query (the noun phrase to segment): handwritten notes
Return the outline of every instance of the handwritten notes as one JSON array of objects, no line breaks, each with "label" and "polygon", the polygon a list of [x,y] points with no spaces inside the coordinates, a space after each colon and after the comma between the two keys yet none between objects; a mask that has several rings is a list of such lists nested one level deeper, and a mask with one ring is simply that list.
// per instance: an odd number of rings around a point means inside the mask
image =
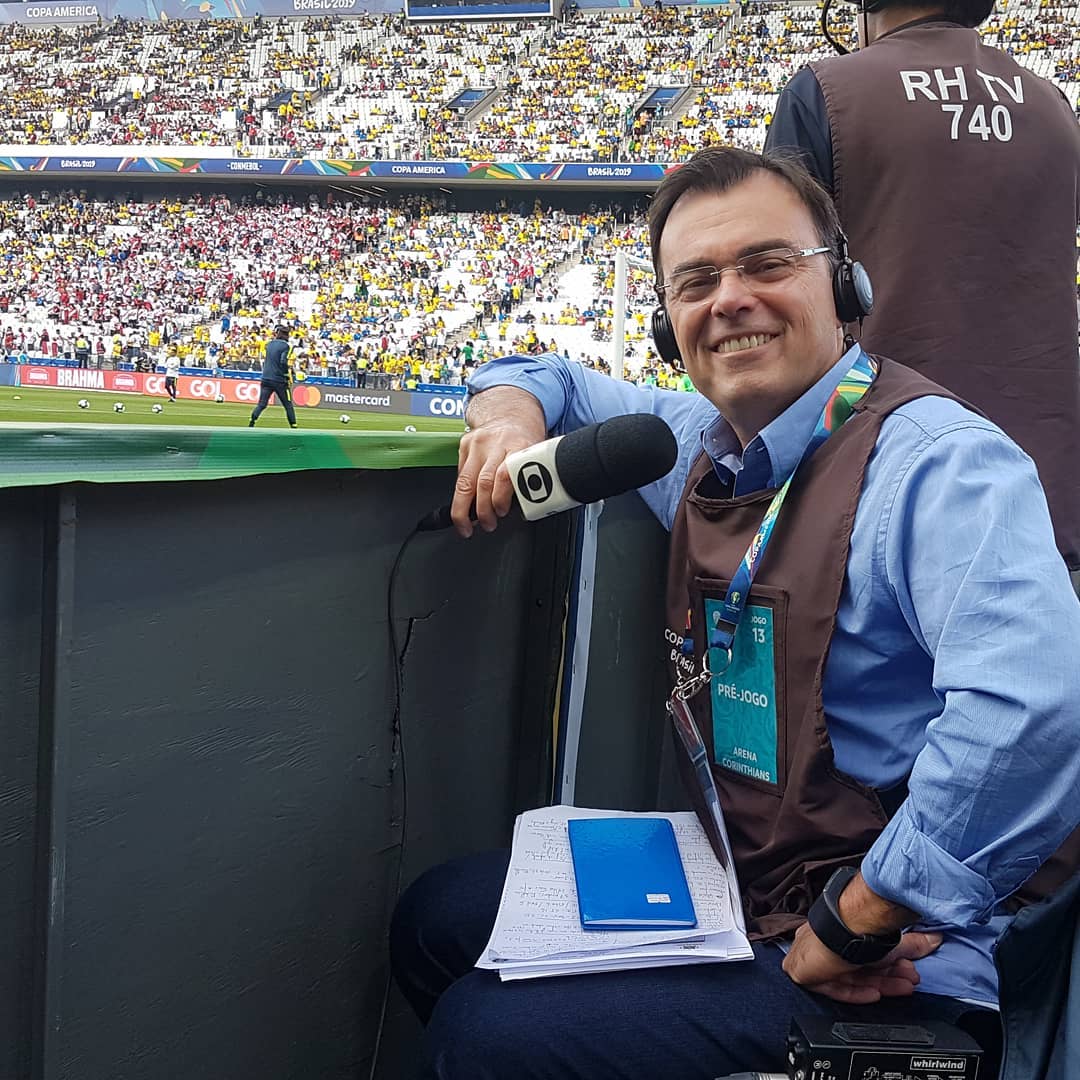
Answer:
[{"label": "handwritten notes", "polygon": [[[503,980],[602,970],[746,959],[752,958],[739,910],[738,887],[719,864],[694,813],[639,814],[558,806],[523,813],[516,821],[510,866],[493,932],[478,967],[499,971]],[[693,930],[584,931],[580,923],[573,869],[566,824],[571,817],[666,817],[672,822],[699,923]]]}]

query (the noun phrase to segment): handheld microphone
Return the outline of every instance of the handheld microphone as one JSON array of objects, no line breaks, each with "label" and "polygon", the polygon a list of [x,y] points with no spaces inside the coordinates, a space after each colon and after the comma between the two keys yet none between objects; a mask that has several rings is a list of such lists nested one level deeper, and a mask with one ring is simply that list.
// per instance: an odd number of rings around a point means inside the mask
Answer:
[{"label": "handheld microphone", "polygon": [[[579,506],[615,496],[659,480],[671,470],[677,458],[677,442],[668,425],[656,415],[644,413],[619,416],[540,443],[508,455],[505,462],[515,490],[517,506],[525,520],[535,521]],[[427,514],[417,526],[419,531],[433,531],[451,526],[450,505]]]}]

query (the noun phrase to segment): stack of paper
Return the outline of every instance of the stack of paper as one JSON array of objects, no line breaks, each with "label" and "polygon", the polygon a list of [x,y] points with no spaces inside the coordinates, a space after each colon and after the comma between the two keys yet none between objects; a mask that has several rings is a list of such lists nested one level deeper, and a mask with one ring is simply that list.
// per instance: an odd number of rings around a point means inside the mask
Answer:
[{"label": "stack of paper", "polygon": [[[510,865],[492,935],[477,967],[498,971],[502,980],[637,968],[752,959],[753,954],[746,937],[736,880],[720,865],[694,812],[640,814],[559,806],[522,813],[515,825]],[[698,923],[694,929],[637,931],[585,931],[581,926],[566,822],[573,817],[667,817],[673,824]]]}]

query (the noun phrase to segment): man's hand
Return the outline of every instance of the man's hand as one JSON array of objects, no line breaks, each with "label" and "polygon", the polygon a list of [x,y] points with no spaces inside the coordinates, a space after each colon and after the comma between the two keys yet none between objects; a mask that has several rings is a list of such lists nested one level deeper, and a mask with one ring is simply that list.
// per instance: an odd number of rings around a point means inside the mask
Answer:
[{"label": "man's hand", "polygon": [[451,518],[459,534],[466,539],[472,535],[474,525],[469,513],[475,507],[476,522],[487,532],[494,531],[499,519],[508,513],[513,501],[513,486],[504,462],[507,455],[544,440],[547,434],[544,414],[538,400],[528,392],[512,386],[499,386],[480,392],[470,402],[467,418],[470,429],[462,438],[459,451],[458,475],[451,507]]},{"label": "man's hand", "polygon": [[[942,942],[942,934],[914,931],[903,934],[900,944],[878,963],[861,966],[849,964],[825,946],[808,925],[804,924],[796,933],[792,946],[783,963],[783,969],[795,983],[807,989],[846,1003],[865,1004],[877,1002],[883,997],[908,996],[914,993],[920,978],[913,963],[935,951]],[[871,890],[860,873],[854,877],[840,895],[837,907],[844,924],[854,934],[885,934],[894,932],[919,921],[918,914],[878,895]]]},{"label": "man's hand", "polygon": [[919,976],[913,962],[930,954],[938,948],[942,940],[942,934],[914,931],[905,933],[896,949],[876,964],[859,966],[849,964],[823,945],[807,923],[797,930],[791,949],[783,961],[783,969],[795,983],[810,991],[850,1004],[872,1004],[884,997],[910,996],[918,986]]}]

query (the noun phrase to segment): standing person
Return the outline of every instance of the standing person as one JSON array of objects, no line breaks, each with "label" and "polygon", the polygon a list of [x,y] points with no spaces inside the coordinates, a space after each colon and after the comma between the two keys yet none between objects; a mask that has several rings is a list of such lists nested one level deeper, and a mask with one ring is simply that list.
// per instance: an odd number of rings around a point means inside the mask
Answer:
[{"label": "standing person", "polygon": [[276,395],[284,408],[291,428],[297,428],[295,412],[291,396],[291,379],[289,361],[290,347],[288,342],[290,331],[287,325],[281,324],[276,327],[273,338],[267,343],[262,369],[259,400],[252,412],[248,427],[254,427],[258,418],[267,407],[272,396]]},{"label": "standing person", "polygon": [[178,377],[180,370],[180,357],[171,349],[165,360],[165,387],[168,394],[170,402],[176,403],[177,399],[177,387]]},{"label": "standing person", "polygon": [[[699,393],[644,390],[549,354],[493,359],[473,376],[451,513],[458,532],[491,531],[512,507],[506,456],[546,437],[633,411],[661,415],[676,435],[680,453],[671,474],[640,492],[670,535],[665,625],[656,642],[672,641],[670,677],[704,674],[707,654],[723,682],[690,698],[726,820],[755,959],[746,963],[659,968],[507,983],[473,967],[492,930],[508,860],[505,851],[470,856],[432,870],[412,884],[397,906],[390,935],[394,976],[425,1026],[423,1077],[444,1080],[553,1077],[706,1080],[741,1070],[780,1070],[790,1017],[805,1012],[871,1023],[935,1018],[968,1026],[992,1053],[1000,1028],[992,945],[1020,906],[1057,888],[1077,864],[1076,852],[1060,846],[1080,822],[1080,669],[1074,657],[1080,618],[1032,461],[998,427],[907,366],[869,355],[844,332],[867,309],[831,200],[797,163],[730,148],[712,148],[665,176],[650,205],[649,232],[660,300],[653,331],[663,359],[683,362]],[[721,687],[768,698],[768,704],[732,711]],[[706,832],[712,821],[696,798]]]},{"label": "standing person", "polygon": [[1077,315],[1074,289],[1080,172],[1080,130],[1064,94],[999,50],[982,44],[975,28],[989,16],[994,0],[859,0],[859,51],[812,63],[791,80],[780,96],[765,148],[798,148],[808,168],[833,196],[843,227],[874,282],[877,304],[861,340],[866,348],[908,364],[985,412],[1034,457],[1048,497],[1059,549],[1072,570],[1080,570],[1080,487],[1075,478],[1080,454],[1080,373],[1077,362]]},{"label": "standing person", "polygon": [[90,343],[84,332],[80,330],[76,338],[74,346],[74,353],[78,368],[87,368],[89,365],[90,349]]}]

